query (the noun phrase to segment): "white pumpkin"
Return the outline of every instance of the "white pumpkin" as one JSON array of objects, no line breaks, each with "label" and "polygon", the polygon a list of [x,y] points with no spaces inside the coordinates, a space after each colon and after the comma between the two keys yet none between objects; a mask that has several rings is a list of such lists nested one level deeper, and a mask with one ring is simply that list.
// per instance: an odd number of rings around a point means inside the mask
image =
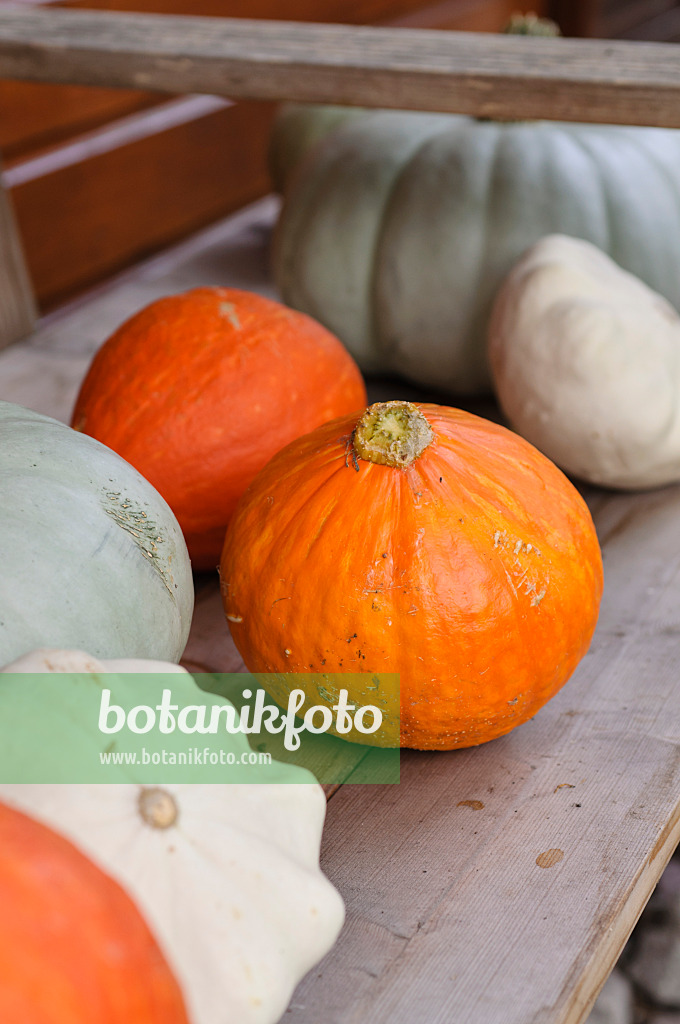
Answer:
[{"label": "white pumpkin", "polygon": [[494,305],[489,334],[489,357],[498,398],[512,426],[562,468],[592,483],[621,488],[647,488],[680,480],[680,317],[668,302],[588,242],[554,234],[542,239],[519,260],[504,282]]},{"label": "white pumpkin", "polygon": [[[131,784],[97,785],[0,785],[0,798],[63,834],[128,891],[145,917],[181,985],[193,1024],[274,1024],[285,1011],[296,983],[331,948],[343,923],[343,901],[319,869],[319,847],[326,806],[323,792],[305,769],[275,764],[258,770],[294,784],[140,786]],[[47,650],[35,652],[2,669],[2,673],[31,672],[185,672],[180,667],[156,662],[124,661],[99,662],[85,653]],[[251,749],[241,734],[227,737],[228,748],[238,754]]]}]

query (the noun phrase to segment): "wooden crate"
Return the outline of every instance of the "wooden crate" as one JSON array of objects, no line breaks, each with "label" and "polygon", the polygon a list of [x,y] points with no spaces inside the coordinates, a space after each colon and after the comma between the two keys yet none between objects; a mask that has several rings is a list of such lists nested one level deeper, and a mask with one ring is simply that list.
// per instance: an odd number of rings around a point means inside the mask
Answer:
[{"label": "wooden crate", "polygon": [[[483,747],[448,753],[404,752],[400,786],[352,786],[361,776],[361,760],[348,769],[346,783],[331,792],[322,864],[347,901],[348,922],[334,951],[300,986],[284,1019],[292,1024],[576,1024],[585,1017],[680,837],[680,672],[677,667],[680,627],[680,487],[639,494],[617,494],[584,487],[603,547],[606,584],[600,620],[591,650],[565,688],[530,723]],[[63,11],[0,11],[0,74],[29,79],[163,89],[259,99],[289,98],[459,111],[483,115],[680,125],[680,67],[670,46],[511,39],[310,25],[292,26]],[[0,396],[67,419],[75,391],[94,350],[120,321],[154,298],[201,283],[224,283],[271,293],[263,250],[276,212],[276,202],[268,198],[42,322],[32,334],[0,355]],[[188,666],[228,672],[241,666],[223,621],[216,579],[199,579],[197,607],[186,659]],[[6,343],[27,330],[33,307],[7,207],[1,227],[0,314]],[[417,390],[377,382],[371,398],[419,397]]]},{"label": "wooden crate", "polygon": [[[5,167],[5,184],[11,191],[39,308],[45,311],[117,271],[270,191],[266,153],[274,106],[221,100],[208,96],[168,96],[151,91],[0,80],[0,149]],[[426,27],[498,31],[514,10],[544,5],[520,0],[312,0],[51,0],[52,7],[122,9],[173,14],[187,14],[348,23],[384,22]]]}]

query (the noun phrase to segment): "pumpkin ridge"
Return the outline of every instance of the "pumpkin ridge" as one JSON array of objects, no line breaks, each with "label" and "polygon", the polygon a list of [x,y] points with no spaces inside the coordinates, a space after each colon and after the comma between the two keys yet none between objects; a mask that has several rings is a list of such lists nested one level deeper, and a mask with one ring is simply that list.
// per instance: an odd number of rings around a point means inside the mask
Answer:
[{"label": "pumpkin ridge", "polygon": [[680,194],[678,193],[677,186],[672,177],[668,169],[654,152],[653,148],[650,147],[645,150],[644,155],[658,171],[660,176],[664,179],[668,186],[668,192],[672,199],[677,211],[676,229],[680,228]]},{"label": "pumpkin ridge", "polygon": [[[598,181],[600,199],[604,215],[604,223],[605,237],[599,241],[598,247],[607,252],[612,252],[615,258],[619,248],[615,241],[615,221],[610,193],[608,188],[605,170],[600,165],[597,153],[589,144],[590,138],[586,136],[581,137],[574,133],[569,136],[587,157],[590,165],[591,179]],[[597,147],[597,138],[595,142]]]},{"label": "pumpkin ridge", "polygon": [[[392,287],[398,286],[398,282],[392,281],[393,271],[390,255],[394,245],[394,240],[385,241],[385,236],[393,232],[392,215],[404,186],[404,182],[412,172],[412,168],[427,148],[444,132],[455,127],[463,132],[462,122],[468,122],[468,118],[461,118],[439,115],[442,119],[442,128],[435,130],[418,145],[404,162],[395,176],[386,201],[383,206],[376,236],[376,243],[373,260],[371,264],[371,329],[374,347],[380,355],[389,357],[398,352],[398,345],[393,333],[384,323],[384,308],[389,306],[387,301],[380,298],[384,290],[388,295]],[[383,286],[383,278],[387,282]]]},{"label": "pumpkin ridge", "polygon": [[374,238],[373,254],[370,263],[370,277],[367,293],[369,297],[369,333],[373,350],[379,355],[389,355],[394,347],[394,342],[381,327],[379,292],[379,282],[382,276],[381,252],[383,251],[383,236],[387,229],[394,197],[398,192],[402,178],[407,172],[412,163],[439,133],[440,128],[433,123],[432,131],[415,146],[396,171],[384,197],[380,215],[377,220],[377,227]]},{"label": "pumpkin ridge", "polygon": [[[284,537],[288,538],[292,533],[302,510],[311,505],[336,476],[347,468],[344,462],[339,460],[339,453],[334,452],[326,464],[321,462],[315,463],[318,470],[329,468],[328,475],[309,492],[303,492],[300,496],[299,501],[290,503],[289,515],[286,521],[277,524]],[[298,488],[297,479],[300,473],[300,465],[294,465],[285,475],[281,475],[273,470],[275,480],[285,484],[297,492]],[[315,538],[310,541],[308,550],[310,551]],[[320,450],[317,454],[321,456],[324,450]],[[340,441],[345,439],[340,437]],[[279,509],[276,514],[280,514]]]},{"label": "pumpkin ridge", "polygon": [[[492,463],[493,471],[482,474],[477,466],[473,471],[469,466],[468,448],[480,440],[483,434],[489,434],[490,430],[484,430],[485,420],[472,414],[466,414],[464,425],[465,432],[460,439],[449,434],[440,440],[437,456],[447,464],[450,472],[444,481],[448,486],[450,496],[466,503],[472,502],[480,514],[491,521],[497,513],[499,504],[503,506],[504,517],[511,519],[516,528],[516,540],[527,532],[531,519],[522,503],[517,500],[514,492],[526,490],[527,485],[535,484],[544,489],[548,482],[551,487],[568,481],[560,469],[534,449],[527,441],[498,424],[488,424],[497,436],[498,447],[486,446],[486,459]],[[588,510],[584,499],[576,492],[573,502],[579,508],[581,519]],[[502,446],[510,434],[514,446],[512,459],[504,455]],[[421,470],[429,474],[431,470],[426,453],[419,463]],[[436,413],[430,413],[432,426],[437,430],[438,421]],[[555,533],[551,543],[559,547],[561,542],[559,535]],[[526,456],[526,462],[517,457],[521,450]],[[482,483],[482,493],[475,493]],[[437,407],[422,405],[425,410]],[[458,484],[455,488],[452,479]]]}]

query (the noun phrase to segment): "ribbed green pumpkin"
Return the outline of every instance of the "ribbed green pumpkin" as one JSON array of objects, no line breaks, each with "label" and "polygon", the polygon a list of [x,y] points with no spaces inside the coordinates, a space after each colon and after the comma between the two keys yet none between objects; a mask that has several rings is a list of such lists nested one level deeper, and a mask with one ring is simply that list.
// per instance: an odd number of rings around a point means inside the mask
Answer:
[{"label": "ribbed green pumpkin", "polygon": [[280,185],[285,185],[285,199],[274,247],[275,276],[285,302],[316,317],[341,338],[366,372],[396,372],[418,383],[460,393],[483,392],[491,387],[486,358],[486,329],[493,299],[505,275],[523,252],[545,234],[560,233],[592,242],[676,305],[680,304],[680,132],[660,129],[542,122],[489,122],[458,116],[381,111],[349,114],[343,123],[336,108],[286,108],[272,138],[271,163]]},{"label": "ribbed green pumpkin", "polygon": [[91,651],[96,657],[139,657],[178,662],[187,642],[193,607],[193,585],[187,548],[174,515],[155,489],[132,467],[104,445],[56,421],[13,404],[0,401],[0,666],[38,647],[67,647]]}]

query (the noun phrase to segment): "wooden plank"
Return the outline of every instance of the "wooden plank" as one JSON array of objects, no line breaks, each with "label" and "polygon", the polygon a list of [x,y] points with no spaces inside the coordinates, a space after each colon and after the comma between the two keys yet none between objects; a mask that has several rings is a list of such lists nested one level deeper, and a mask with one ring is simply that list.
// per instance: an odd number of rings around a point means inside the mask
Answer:
[{"label": "wooden plank", "polygon": [[20,339],[28,334],[33,328],[36,316],[36,311],[31,284],[26,268],[22,247],[11,202],[5,189],[0,181],[0,349]]},{"label": "wooden plank", "polygon": [[88,134],[65,146],[9,168],[4,178],[12,188],[12,195],[36,292],[44,310],[135,261],[264,194],[270,188],[265,159],[274,106],[244,102],[233,106],[213,96],[183,97]]},{"label": "wooden plank", "polygon": [[[604,547],[606,583],[602,617],[591,652],[562,692],[529,723],[503,739],[477,749],[444,755],[407,753],[402,758],[402,783],[395,791],[343,788],[330,805],[323,864],[348,901],[348,925],[330,959],[296,992],[287,1020],[300,1024],[323,1019],[333,1024],[369,1020],[374,1024],[408,1024],[416,1019],[438,1024],[576,1024],[583,1021],[680,837],[680,677],[677,652],[680,629],[680,554],[676,542],[680,487],[645,494],[601,496],[593,513]],[[484,805],[476,811],[464,803],[472,800]],[[561,859],[544,855],[551,850],[562,851]]]},{"label": "wooden plank", "polygon": [[[680,634],[680,549],[677,544],[680,486],[639,494],[617,494],[586,488],[604,552],[606,590],[593,647],[569,683],[534,719],[500,740],[464,752],[404,754],[399,787],[345,786],[335,790],[329,808],[322,864],[347,901],[348,921],[337,947],[297,990],[285,1019],[292,1024],[415,1024],[581,1024],[680,836],[680,672],[677,653]],[[31,339],[0,354],[0,395],[65,418],[92,351],[122,319],[156,297],[200,283],[225,283],[273,294],[266,267],[266,246],[277,203],[267,199],[147,264],[44,322]],[[187,660],[192,666],[228,671],[241,664],[224,628],[215,582],[201,581]],[[413,390],[393,383],[380,385],[372,397],[415,397]],[[361,762],[350,779],[362,777]]]},{"label": "wooden plank", "polygon": [[112,90],[78,86],[57,85],[3,80],[0,84],[0,145],[6,165],[36,150],[57,144],[65,139],[94,129],[111,119],[125,116],[160,102],[159,95],[135,91]]},{"label": "wooden plank", "polygon": [[[287,0],[283,3],[279,0],[31,0],[31,5],[173,14],[187,14],[222,17],[247,17],[252,19],[283,18],[288,20],[353,23],[379,22],[453,28],[476,31],[499,31],[516,9],[537,9],[536,3],[507,0],[441,0],[432,4],[421,0]],[[0,147],[7,162],[100,126],[108,121],[160,103],[158,95],[154,93],[0,80]]]},{"label": "wooden plank", "polygon": [[680,127],[680,66],[674,46],[667,44],[533,38],[420,30],[319,25],[51,9],[15,9],[0,10],[0,75],[25,79],[213,94],[256,99],[282,99],[457,112],[486,117],[541,118]]},{"label": "wooden plank", "polygon": [[6,187],[12,189],[62,170],[110,153],[117,149],[149,138],[231,106],[230,101],[216,97],[199,95],[182,97],[165,102],[151,110],[115,120],[96,130],[77,136],[68,143],[12,164],[4,172],[3,179]]}]

